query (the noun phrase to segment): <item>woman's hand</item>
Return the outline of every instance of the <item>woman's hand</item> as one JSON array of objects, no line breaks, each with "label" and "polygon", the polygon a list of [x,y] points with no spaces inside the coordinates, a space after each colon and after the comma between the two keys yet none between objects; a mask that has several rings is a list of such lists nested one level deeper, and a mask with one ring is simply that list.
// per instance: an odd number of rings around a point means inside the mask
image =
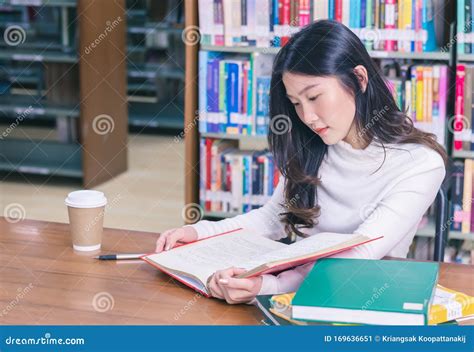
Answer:
[{"label": "woman's hand", "polygon": [[159,253],[164,250],[168,250],[176,246],[176,242],[187,243],[192,242],[198,240],[198,235],[196,231],[193,227],[184,227],[172,229],[166,231],[160,235],[156,243],[156,248],[155,252]]},{"label": "woman's hand", "polygon": [[261,276],[250,278],[235,278],[234,276],[239,275],[247,271],[244,269],[233,267],[215,272],[209,281],[208,286],[213,297],[224,299],[230,304],[247,303],[254,299],[260,290],[263,280]]}]

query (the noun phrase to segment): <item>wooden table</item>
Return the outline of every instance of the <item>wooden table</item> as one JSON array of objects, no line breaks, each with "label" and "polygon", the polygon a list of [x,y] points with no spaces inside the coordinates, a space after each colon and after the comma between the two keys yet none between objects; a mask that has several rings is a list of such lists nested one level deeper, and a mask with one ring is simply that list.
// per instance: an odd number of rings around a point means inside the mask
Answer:
[{"label": "wooden table", "polygon": [[[242,324],[251,325],[260,324],[262,317],[255,307],[248,305],[229,305],[217,299],[207,299],[149,265],[141,260],[123,262],[117,261],[99,261],[92,258],[99,252],[82,253],[73,251],[70,239],[68,225],[64,224],[27,220],[12,224],[0,217],[0,324],[108,324],[141,324],[145,325],[176,324],[190,324],[227,325]],[[154,251],[157,234],[113,229],[104,229],[102,251],[112,253],[118,252],[141,253]]]},{"label": "wooden table", "polygon": [[[203,297],[140,260],[131,262],[99,261],[92,258],[98,252],[82,253],[72,251],[67,224],[25,220],[17,223],[11,223],[0,217],[0,324],[145,324],[190,324],[227,325],[242,324],[251,325],[260,324],[261,316],[257,308],[247,305],[229,305],[222,301]],[[153,251],[157,235],[150,233],[111,229],[104,229],[102,252],[120,252],[139,253]],[[441,264],[439,284],[474,296],[474,265]]]}]

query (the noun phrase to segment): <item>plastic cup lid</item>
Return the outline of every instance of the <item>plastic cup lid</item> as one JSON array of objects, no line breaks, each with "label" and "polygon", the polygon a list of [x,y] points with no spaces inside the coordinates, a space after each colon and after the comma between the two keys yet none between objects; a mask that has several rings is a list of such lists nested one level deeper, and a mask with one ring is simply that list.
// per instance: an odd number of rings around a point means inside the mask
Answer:
[{"label": "plastic cup lid", "polygon": [[69,193],[64,203],[68,206],[78,208],[93,208],[103,206],[107,204],[107,200],[103,192],[92,190],[80,190]]}]

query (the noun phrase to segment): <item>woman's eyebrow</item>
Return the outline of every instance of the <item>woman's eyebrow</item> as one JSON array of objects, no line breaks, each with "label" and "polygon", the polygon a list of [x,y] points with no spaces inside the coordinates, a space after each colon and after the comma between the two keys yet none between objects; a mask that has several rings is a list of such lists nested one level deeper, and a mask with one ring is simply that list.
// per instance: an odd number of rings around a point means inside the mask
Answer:
[{"label": "woman's eyebrow", "polygon": [[[307,86],[301,90],[298,94],[299,95],[303,94],[306,91],[318,85],[319,85],[319,83],[315,83],[317,84],[314,84]],[[287,94],[287,97],[291,97],[292,96]]]}]

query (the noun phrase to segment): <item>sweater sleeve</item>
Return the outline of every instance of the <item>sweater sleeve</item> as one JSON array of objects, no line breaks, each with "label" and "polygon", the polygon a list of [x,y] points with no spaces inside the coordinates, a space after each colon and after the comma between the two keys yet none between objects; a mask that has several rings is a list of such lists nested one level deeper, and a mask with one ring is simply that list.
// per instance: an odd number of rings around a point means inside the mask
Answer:
[{"label": "sweater sleeve", "polygon": [[[439,155],[432,153],[426,162],[421,163],[410,172],[403,175],[389,192],[378,204],[370,205],[372,210],[354,233],[364,235],[373,238],[383,235],[382,239],[362,245],[332,256],[334,258],[351,258],[380,259],[387,255],[413,227],[417,225],[428,208],[433,202],[445,176],[446,171],[443,161]],[[314,264],[313,262],[283,272],[276,276],[272,275],[264,275],[259,295],[284,293],[296,291]]]},{"label": "sweater sleeve", "polygon": [[285,211],[283,206],[284,200],[283,188],[284,186],[284,179],[281,175],[277,186],[270,200],[263,206],[241,215],[215,222],[202,220],[192,225],[186,225],[193,227],[196,231],[198,235],[198,240],[238,228],[244,228],[249,229],[260,235],[274,239],[279,239],[285,236],[284,227],[279,218],[279,214]]}]

